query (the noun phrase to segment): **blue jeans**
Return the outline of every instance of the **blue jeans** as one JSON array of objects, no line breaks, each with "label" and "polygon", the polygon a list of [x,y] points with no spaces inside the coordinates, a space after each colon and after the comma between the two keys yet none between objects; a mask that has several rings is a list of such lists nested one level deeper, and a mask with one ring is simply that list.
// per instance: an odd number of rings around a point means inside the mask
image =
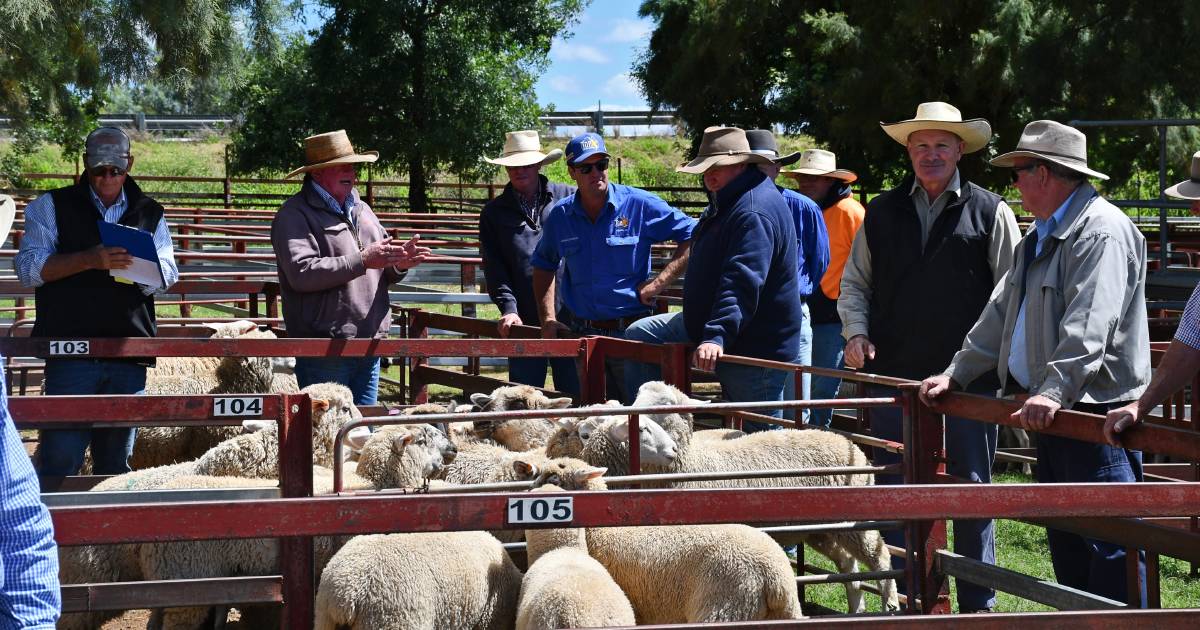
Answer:
[{"label": "blue jeans", "polygon": [[[633,323],[625,330],[625,339],[656,344],[677,343],[691,343],[686,330],[682,313],[660,314],[644,318]],[[662,378],[660,365],[629,360],[624,362],[624,388],[630,399],[625,401],[627,404],[632,402],[642,384]]]},{"label": "blue jeans", "polygon": [[[131,471],[128,460],[132,452],[137,428],[123,428],[57,429],[40,431],[40,442],[38,471],[41,476],[65,476],[78,474],[86,449],[91,445],[94,475],[114,475]],[[83,359],[47,359],[45,367],[44,394],[49,395],[126,395],[144,393],[147,367],[126,361]]]},{"label": "blue jeans", "polygon": [[331,358],[319,357],[297,357],[294,371],[300,388],[317,383],[332,382],[342,384],[350,389],[354,397],[354,405],[375,405],[377,401],[380,366],[379,357],[335,357]]},{"label": "blue jeans", "polygon": [[529,385],[540,388],[545,386],[547,366],[552,369],[554,386],[557,391],[567,394],[574,398],[578,399],[580,395],[580,383],[575,360],[567,357],[557,358],[535,357],[509,357],[509,382]]},{"label": "blue jeans", "polygon": [[[998,426],[955,416],[945,416],[945,441],[948,473],[977,483],[990,483],[998,436]],[[993,520],[973,519],[953,520],[954,536],[954,552],[968,558],[995,565],[995,536]],[[871,432],[876,437],[903,443],[902,426],[902,414],[899,407],[877,407],[869,409]],[[995,590],[956,579],[959,610],[975,610],[995,607]],[[902,456],[882,449],[874,449],[873,464],[886,465],[902,462]],[[886,397],[896,395],[896,389],[867,385],[866,397]],[[904,546],[904,530],[882,531],[885,541],[893,545]],[[903,475],[876,475],[876,485],[897,485],[903,483]],[[892,557],[892,569],[904,569],[905,559]],[[967,387],[968,392],[987,395],[994,394],[994,390],[981,391],[977,388]]]},{"label": "blue jeans", "polygon": [[[1127,603],[1136,608],[1146,606],[1146,584],[1144,552],[1138,551],[1141,588],[1140,602],[1128,602],[1128,590],[1126,584],[1126,551],[1124,546],[1063,531],[1047,528],[1047,539],[1056,578],[1060,584]],[[1042,483],[1125,482],[1142,481],[1142,452],[1041,433],[1037,437],[1037,482]],[[1073,410],[1101,414],[1123,403],[1106,405],[1075,404]]]},{"label": "blue jeans", "polygon": [[[812,366],[833,369],[841,369],[845,366],[843,354],[845,343],[842,333],[842,326],[840,322],[813,325]],[[836,398],[841,381],[837,378],[813,375],[810,394],[813,399],[831,399]],[[831,424],[832,408],[812,409],[808,422],[811,425],[828,428]]]},{"label": "blue jeans", "polygon": [[[813,365],[813,347],[814,333],[811,323],[810,311],[807,303],[802,303],[802,310],[803,316],[801,328],[799,353],[793,363],[808,366]],[[802,376],[802,395],[796,399],[794,373],[788,373],[785,381],[783,399],[788,400],[811,400],[812,376],[806,372]],[[801,411],[801,421],[807,424],[810,420],[811,412],[807,408]],[[788,409],[783,412],[783,417],[792,420],[796,419],[795,409]]]}]

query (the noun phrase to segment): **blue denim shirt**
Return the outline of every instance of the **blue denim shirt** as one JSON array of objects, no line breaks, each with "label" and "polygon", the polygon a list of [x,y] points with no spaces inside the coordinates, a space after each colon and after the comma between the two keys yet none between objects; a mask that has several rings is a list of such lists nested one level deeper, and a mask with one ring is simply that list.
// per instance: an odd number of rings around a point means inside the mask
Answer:
[{"label": "blue denim shirt", "polygon": [[800,296],[805,299],[812,295],[828,267],[830,255],[828,234],[822,212],[815,202],[797,191],[780,187],[779,188],[791,212],[798,239],[798,285]]},{"label": "blue denim shirt", "polygon": [[646,312],[648,308],[638,300],[637,286],[650,277],[650,254],[652,244],[665,241],[688,242],[697,222],[650,192],[609,182],[607,202],[594,224],[588,217],[575,193],[560,200],[546,217],[542,236],[533,253],[531,263],[534,268],[554,272],[564,260],[566,266],[559,292],[573,315],[579,318],[601,320],[618,318]]}]

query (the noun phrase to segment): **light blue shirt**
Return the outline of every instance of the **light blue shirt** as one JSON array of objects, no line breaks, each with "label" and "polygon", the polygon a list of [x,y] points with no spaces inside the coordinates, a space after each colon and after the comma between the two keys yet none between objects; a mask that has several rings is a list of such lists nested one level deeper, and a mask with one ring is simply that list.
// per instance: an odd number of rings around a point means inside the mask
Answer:
[{"label": "light blue shirt", "polygon": [[[1028,389],[1031,377],[1028,370],[1026,346],[1025,319],[1025,302],[1023,296],[1012,337],[1008,362],[1008,372],[1021,387]],[[1078,189],[1075,190],[1055,211],[1046,221],[1036,219],[1029,230],[1036,233],[1037,242],[1034,259],[1042,252],[1045,239],[1056,229]],[[1014,266],[1012,271],[1019,273],[1030,265],[1033,261],[1022,261],[1022,267]],[[1022,249],[1024,245],[1018,244],[1018,250]],[[1025,287],[1027,295],[1029,289]]]},{"label": "light blue shirt", "polygon": [[345,217],[352,227],[356,227],[356,219],[354,216],[353,211],[359,199],[357,192],[351,188],[351,193],[347,196],[344,204],[340,205],[337,202],[330,194],[314,180],[312,180],[313,187],[318,193],[327,205],[334,213]]},{"label": "light blue shirt", "polygon": [[[27,287],[41,287],[45,282],[40,274],[48,258],[57,252],[58,234],[54,201],[51,194],[47,193],[40,196],[25,208],[25,232],[20,243],[20,249],[13,262],[20,282]],[[155,289],[142,285],[143,292],[147,295],[163,292],[178,280],[179,272],[174,257],[171,236],[164,216],[159,222],[153,235],[153,240],[165,283],[162,289]],[[123,189],[114,205],[106,207],[89,185],[89,192],[99,215],[108,223],[117,223],[128,207],[128,202]]]},{"label": "light blue shirt", "polygon": [[0,387],[0,567],[3,571],[0,586],[0,630],[19,629],[53,629],[61,608],[58,556],[49,512],[41,500],[38,478],[8,411],[4,390]]}]

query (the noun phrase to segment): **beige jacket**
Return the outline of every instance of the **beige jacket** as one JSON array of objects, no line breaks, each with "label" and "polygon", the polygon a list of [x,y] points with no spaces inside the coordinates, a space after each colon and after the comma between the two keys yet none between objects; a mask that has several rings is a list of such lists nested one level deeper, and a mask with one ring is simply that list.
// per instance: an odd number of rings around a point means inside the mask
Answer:
[{"label": "beige jacket", "polygon": [[[1026,287],[1026,342],[1030,392],[1046,396],[1068,409],[1078,402],[1103,403],[1134,400],[1142,393],[1151,377],[1147,314],[1145,305],[1146,245],[1144,237],[1121,211],[1098,195],[1092,185],[1084,183],[1077,191],[1062,220],[1043,245],[1042,251],[1029,265]],[[1037,237],[1032,229],[1017,246],[1014,266],[993,292],[991,299],[944,374],[963,387],[990,370],[997,369],[1001,383],[1006,382],[1011,341],[1021,303],[1020,294],[1025,240]]]}]

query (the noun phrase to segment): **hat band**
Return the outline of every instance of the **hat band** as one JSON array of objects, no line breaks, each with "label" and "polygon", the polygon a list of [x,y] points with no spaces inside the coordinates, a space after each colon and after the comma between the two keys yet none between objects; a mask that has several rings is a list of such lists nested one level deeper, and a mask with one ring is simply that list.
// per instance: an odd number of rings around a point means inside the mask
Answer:
[{"label": "hat band", "polygon": [[770,157],[778,157],[778,152],[773,150],[767,149],[751,149],[750,152],[756,154],[762,155]]},{"label": "hat band", "polygon": [[1082,158],[1075,155],[1064,154],[1050,151],[1035,149],[1030,149],[1022,148],[1018,146],[1017,150],[1035,153],[1055,157],[1080,161],[1084,162],[1086,165],[1086,157]]}]

